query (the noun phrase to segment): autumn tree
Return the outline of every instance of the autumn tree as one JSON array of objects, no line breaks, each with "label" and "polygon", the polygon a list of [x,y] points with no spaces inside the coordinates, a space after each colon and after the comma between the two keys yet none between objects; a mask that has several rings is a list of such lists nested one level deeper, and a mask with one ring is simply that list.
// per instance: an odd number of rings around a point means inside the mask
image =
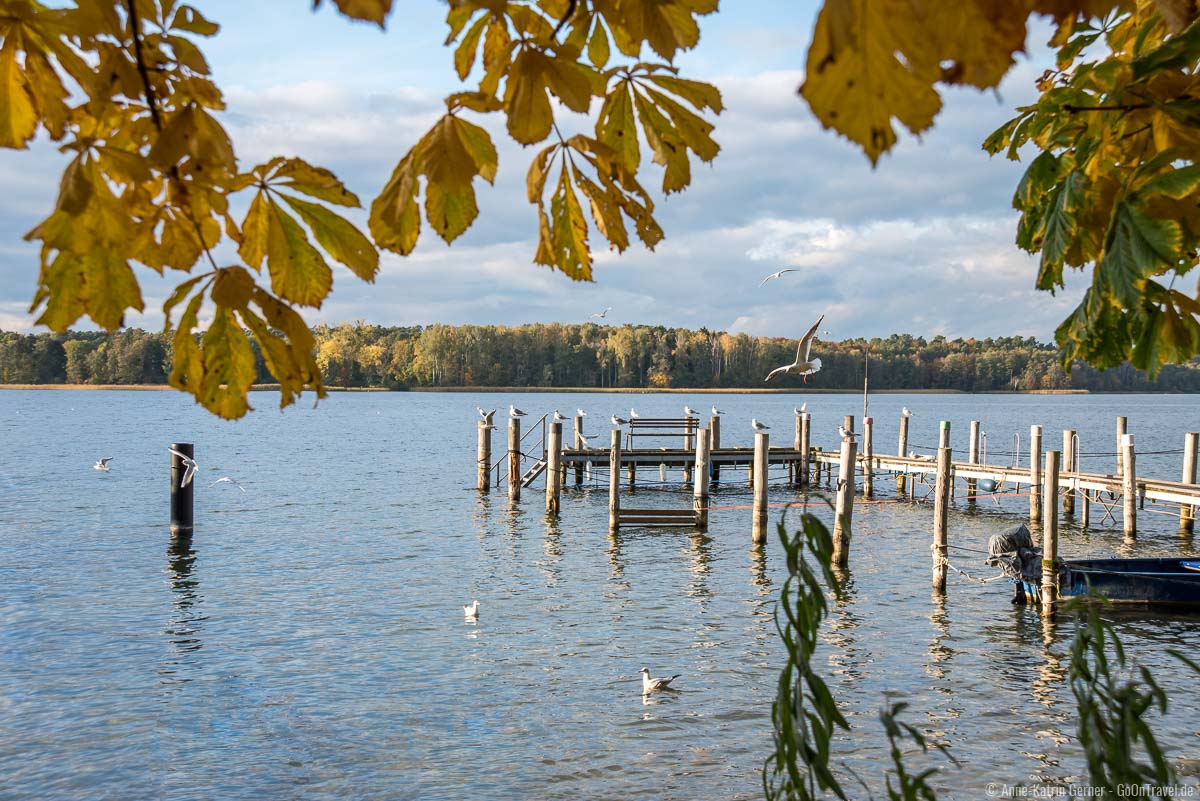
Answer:
[{"label": "autumn tree", "polygon": [[[256,166],[241,163],[220,120],[223,101],[199,44],[220,30],[195,7],[172,0],[92,0],[49,7],[33,0],[0,0],[0,146],[23,149],[41,131],[70,155],[54,208],[27,236],[41,245],[41,265],[31,310],[40,324],[61,332],[85,316],[109,331],[121,328],[126,310],[144,308],[135,267],[178,272],[182,280],[162,308],[173,347],[169,381],[222,417],[245,415],[259,351],[287,406],[306,388],[325,393],[313,336],[296,309],[319,307],[331,291],[335,262],[367,282],[377,275],[380,248],[407,256],[416,247],[424,219],[434,234],[452,243],[477,217],[476,189],[496,177],[498,153],[488,131],[472,120],[499,114],[511,139],[535,148],[527,170],[527,196],[537,243],[531,259],[577,280],[593,280],[593,242],[623,252],[635,239],[651,250],[664,238],[647,185],[650,161],[662,196],[687,188],[694,160],[709,162],[719,154],[712,118],[724,109],[716,87],[678,74],[674,56],[699,44],[701,18],[717,11],[717,0],[449,0],[446,21],[449,65],[469,85],[445,98],[446,113],[400,158],[382,191],[370,201],[369,237],[337,212],[362,203],[333,173],[297,158],[276,157]],[[1078,357],[1105,367],[1128,358],[1150,372],[1200,352],[1197,295],[1176,282],[1193,268],[1200,230],[1196,67],[1200,43],[1193,0],[964,0],[941,4],[903,0],[826,0],[817,20],[800,94],[820,121],[858,143],[873,163],[896,143],[896,123],[917,135],[931,126],[941,106],[940,86],[996,87],[1023,48],[1032,14],[1052,16],[1058,65],[1041,79],[1042,98],[988,140],[987,148],[1017,158],[1039,149],[1013,199],[1022,216],[1016,244],[1043,257],[1037,286],[1051,290],[1064,284],[1064,266],[1092,271],[1085,303],[1057,331],[1065,362]],[[384,25],[392,14],[392,0],[333,0],[343,15]],[[754,361],[738,344],[712,355],[719,368]],[[637,363],[619,350],[605,365],[644,376],[654,364]],[[461,371],[418,348],[417,371]],[[225,238],[236,244],[238,263],[218,264],[212,250]],[[579,114],[585,133],[563,134],[556,115]]]}]

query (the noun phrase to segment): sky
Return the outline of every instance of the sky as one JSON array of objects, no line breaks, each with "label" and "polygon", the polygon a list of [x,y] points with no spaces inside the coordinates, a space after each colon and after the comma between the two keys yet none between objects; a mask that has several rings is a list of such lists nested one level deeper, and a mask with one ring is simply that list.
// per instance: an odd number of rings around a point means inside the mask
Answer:
[{"label": "sky", "polygon": [[[907,334],[946,337],[1033,336],[1046,341],[1083,295],[1081,275],[1054,295],[1034,289],[1037,261],[1013,245],[1017,216],[1010,199],[1025,165],[989,156],[979,146],[987,135],[1035,97],[1034,81],[1052,61],[1044,45],[1050,27],[1035,24],[1024,54],[996,92],[950,88],[933,130],[918,138],[906,134],[874,170],[860,149],[819,125],[797,94],[817,5],[793,0],[725,0],[722,11],[702,19],[700,47],[676,59],[682,75],[718,85],[727,108],[714,122],[722,152],[710,166],[693,159],[693,184],[683,193],[655,200],[666,239],[651,253],[638,243],[617,255],[593,229],[594,283],[578,283],[533,262],[538,218],[525,198],[524,175],[537,148],[522,148],[507,137],[499,116],[472,118],[491,132],[501,159],[495,186],[476,182],[480,216],[467,233],[449,247],[425,226],[418,247],[409,258],[384,252],[377,282],[368,285],[337,265],[333,294],[320,309],[303,312],[310,323],[363,321],[385,325],[571,323],[611,306],[606,322],[658,324],[796,338],[822,313],[829,339]],[[194,5],[223,28],[215,38],[200,41],[229,107],[222,117],[244,169],[276,155],[295,155],[333,170],[368,206],[399,160],[441,113],[443,95],[461,88],[445,40],[444,4],[431,0],[400,1],[385,30],[344,19],[326,6],[310,13],[300,0],[263,0],[254,3],[196,0]],[[52,208],[64,159],[44,137],[26,151],[0,150],[0,330],[38,331],[27,311],[37,278],[37,250],[21,237]],[[161,306],[172,285],[139,267],[147,311],[127,314],[127,326],[161,329]],[[582,131],[591,121],[562,109],[566,124]],[[661,185],[660,169],[652,164],[641,179],[649,187]],[[763,276],[786,267],[798,269],[760,287]],[[232,246],[217,251],[219,264],[237,260]],[[349,215],[365,231],[366,211]]]}]

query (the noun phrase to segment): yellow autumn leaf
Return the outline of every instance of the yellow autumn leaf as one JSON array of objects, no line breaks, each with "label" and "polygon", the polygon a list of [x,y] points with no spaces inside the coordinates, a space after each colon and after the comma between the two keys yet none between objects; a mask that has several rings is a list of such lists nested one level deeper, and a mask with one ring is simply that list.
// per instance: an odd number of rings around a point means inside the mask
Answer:
[{"label": "yellow autumn leaf", "polygon": [[490,183],[494,182],[498,166],[498,158],[496,150],[489,134],[481,127],[455,116],[451,116],[453,128],[465,150],[469,155],[480,177]]},{"label": "yellow autumn leaf", "polygon": [[693,80],[679,78],[672,75],[655,74],[647,77],[647,79],[665,90],[686,100],[698,109],[707,108],[719,114],[724,110],[721,94],[718,88],[710,84]]},{"label": "yellow autumn leaf", "polygon": [[700,159],[706,162],[712,161],[719,154],[720,146],[709,136],[714,129],[713,125],[671,98],[652,89],[648,89],[647,96],[669,116],[679,137]]},{"label": "yellow autumn leaf", "polygon": [[544,140],[550,132],[553,120],[552,108],[546,92],[546,76],[549,60],[545,55],[531,48],[525,48],[517,55],[510,68],[505,93],[505,105],[508,132],[517,142],[524,145],[533,144]]},{"label": "yellow autumn leaf", "polygon": [[242,267],[234,265],[217,271],[211,291],[211,296],[214,302],[220,306],[238,310],[244,310],[249,302],[255,283],[253,277]]},{"label": "yellow autumn leaf", "polygon": [[560,145],[553,144],[540,151],[531,164],[527,174],[527,196],[530,203],[539,203],[542,195],[547,178],[547,170],[550,158],[559,150]]},{"label": "yellow autumn leaf", "polygon": [[10,40],[6,40],[0,48],[0,147],[19,149],[25,149],[27,141],[32,138],[37,126],[37,117],[31,97],[16,59],[16,49]]},{"label": "yellow autumn leaf", "polygon": [[619,206],[609,192],[593,182],[578,169],[572,169],[575,182],[589,199],[593,219],[599,232],[609,241],[612,248],[620,252],[625,250],[629,243],[627,230]]},{"label": "yellow autumn leaf", "polygon": [[267,261],[273,291],[282,298],[292,303],[319,308],[332,289],[332,272],[320,254],[308,241],[299,223],[275,203],[267,200],[268,230]]},{"label": "yellow autumn leaf", "polygon": [[373,22],[382,28],[386,19],[392,8],[392,0],[333,0],[339,11],[345,16],[355,19]]},{"label": "yellow autumn leaf", "polygon": [[622,81],[606,98],[599,115],[596,127],[596,138],[614,150],[623,167],[632,172],[636,172],[640,162],[640,152],[633,109],[632,92],[628,81]]},{"label": "yellow autumn leaf", "polygon": [[671,193],[681,191],[691,183],[690,165],[685,145],[669,120],[643,95],[635,93],[635,105],[642,124],[642,130],[654,155],[654,162],[665,167],[662,185],[664,193]]},{"label": "yellow autumn leaf", "polygon": [[[69,116],[71,112],[67,102],[70,95],[55,69],[41,52],[28,50],[25,54],[25,65],[27,84],[38,116],[53,140],[60,140],[66,135]],[[0,86],[4,86],[4,79],[0,77]]]},{"label": "yellow autumn leaf", "polygon": [[548,58],[544,75],[549,89],[568,109],[580,113],[586,113],[590,106],[593,82],[590,76],[591,69],[579,63],[559,57]]},{"label": "yellow autumn leaf", "polygon": [[242,242],[238,252],[247,265],[256,270],[260,269],[261,264],[267,253],[270,224],[268,202],[263,192],[258,192],[252,201],[241,228]]},{"label": "yellow autumn leaf", "polygon": [[313,234],[320,245],[332,258],[346,266],[359,277],[368,282],[373,281],[378,271],[379,255],[370,241],[353,224],[322,206],[295,198],[283,196],[288,205],[297,212]]},{"label": "yellow autumn leaf", "polygon": [[45,308],[35,322],[57,332],[65,331],[82,316],[86,313],[85,261],[67,252],[59,252],[43,269],[39,279],[40,289],[29,311],[33,314],[44,302]]},{"label": "yellow autumn leaf", "polygon": [[129,307],[141,312],[144,308],[138,282],[128,262],[106,246],[96,246],[85,260],[83,279],[86,290],[85,303],[88,314],[96,324],[108,330],[115,330],[123,325],[125,310]]},{"label": "yellow autumn leaf", "polygon": [[250,408],[247,396],[256,374],[254,357],[249,341],[231,310],[217,305],[212,322],[201,340],[203,373],[197,397],[203,406],[225,419],[240,419]]},{"label": "yellow autumn leaf", "polygon": [[425,202],[426,218],[432,227],[448,244],[467,230],[478,213],[474,192],[469,186],[465,189],[429,181],[425,189],[426,198]]},{"label": "yellow autumn leaf", "polygon": [[469,74],[475,61],[480,39],[486,29],[489,19],[488,15],[481,15],[477,21],[470,27],[454,52],[454,60],[455,68],[461,80],[465,80]]},{"label": "yellow autumn leaf", "polygon": [[555,267],[574,280],[588,281],[592,279],[590,250],[587,240],[587,224],[581,207],[571,185],[565,165],[561,170],[558,186],[551,200],[551,214]]},{"label": "yellow autumn leaf", "polygon": [[597,69],[603,69],[609,60],[610,54],[609,42],[601,19],[597,17],[594,24],[591,36],[588,42],[587,51],[589,60]]},{"label": "yellow autumn leaf", "polygon": [[418,173],[414,155],[412,151],[398,164],[389,180],[372,204],[368,224],[371,235],[378,247],[407,255],[415,248],[420,233],[420,218],[417,196],[419,189]]},{"label": "yellow autumn leaf", "polygon": [[204,36],[213,36],[219,31],[219,25],[208,20],[197,10],[189,5],[181,5],[177,9],[170,25],[172,29],[185,31]]},{"label": "yellow autumn leaf", "polygon": [[198,314],[204,298],[204,292],[198,292],[189,302],[180,318],[173,341],[172,352],[173,356],[172,369],[168,379],[169,384],[179,389],[195,394],[200,391],[204,371],[199,347],[192,333],[199,323]]}]

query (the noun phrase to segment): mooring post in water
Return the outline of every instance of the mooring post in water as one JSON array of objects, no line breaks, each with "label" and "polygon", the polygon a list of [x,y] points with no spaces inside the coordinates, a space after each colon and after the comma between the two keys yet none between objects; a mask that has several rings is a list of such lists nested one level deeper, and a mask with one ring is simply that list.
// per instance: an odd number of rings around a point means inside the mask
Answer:
[{"label": "mooring post in water", "polygon": [[[902,414],[899,425],[898,454],[902,458],[908,456],[908,445],[909,417]],[[897,477],[897,493],[903,495],[905,490],[906,478],[903,474]]]},{"label": "mooring post in water", "polygon": [[1042,453],[1042,425],[1032,425],[1030,431],[1030,520],[1031,524],[1039,523],[1042,518],[1042,486],[1041,475]]},{"label": "mooring post in water", "polygon": [[[686,418],[688,426],[685,430],[683,445],[684,451],[694,451],[696,439],[695,440],[698,420],[689,416]],[[683,469],[683,482],[685,486],[692,481],[692,467],[690,463],[685,461]]]},{"label": "mooring post in water", "polygon": [[1048,451],[1045,455],[1045,464],[1043,494],[1044,502],[1042,527],[1043,539],[1043,550],[1041,584],[1041,611],[1044,617],[1055,615],[1058,596],[1058,522],[1057,513],[1059,486],[1060,453],[1056,451]]},{"label": "mooring post in water", "polygon": [[562,455],[562,422],[555,421],[550,423],[548,434],[547,451],[546,496],[546,513],[553,516],[559,515],[562,483],[561,459]]},{"label": "mooring post in water", "polygon": [[1123,468],[1122,482],[1123,492],[1123,533],[1125,538],[1131,540],[1136,538],[1137,530],[1136,522],[1137,507],[1136,462],[1134,439],[1133,434],[1125,434],[1122,438],[1121,449]]},{"label": "mooring post in water", "polygon": [[487,492],[490,488],[490,471],[492,431],[495,427],[486,420],[479,420],[478,427],[477,458],[478,463],[477,484],[477,489],[482,492]]},{"label": "mooring post in water", "polygon": [[[584,439],[583,418],[581,415],[576,415],[573,420],[574,426],[574,448],[577,450],[587,450],[588,447],[586,439]],[[581,459],[574,464],[574,482],[577,487],[583,485],[584,475],[584,465]]]},{"label": "mooring post in water", "polygon": [[852,522],[855,488],[855,467],[857,451],[857,444],[851,437],[845,437],[842,442],[839,457],[839,471],[835,501],[835,519],[833,537],[833,563],[843,567],[847,565],[852,531]]},{"label": "mooring post in water", "polygon": [[800,441],[799,448],[800,454],[799,475],[799,483],[803,486],[807,486],[810,481],[811,418],[809,413],[805,412],[800,415],[799,421],[800,425]]},{"label": "mooring post in water", "polygon": [[194,460],[194,445],[190,443],[171,443],[170,450],[179,452],[170,454],[170,533],[172,537],[187,538],[191,537],[194,527],[193,503],[195,482],[194,474],[185,486],[182,479],[188,470],[181,455]]},{"label": "mooring post in water", "polygon": [[939,449],[951,447],[950,441],[951,429],[951,422],[943,419],[939,424]]},{"label": "mooring post in water", "polygon": [[[1061,472],[1075,472],[1077,468],[1076,455],[1077,432],[1073,429],[1065,429],[1063,433],[1062,459],[1060,467]],[[1062,509],[1064,516],[1073,516],[1075,512],[1075,493],[1069,486],[1061,491],[1062,503]]]},{"label": "mooring post in water", "polygon": [[710,432],[701,428],[696,434],[694,485],[693,497],[695,518],[695,524],[701,531],[708,529],[709,483],[710,479],[709,468],[710,449],[709,451]]},{"label": "mooring post in water", "polygon": [[508,433],[508,475],[509,485],[508,489],[509,499],[514,502],[520,500],[522,477],[521,432],[520,417],[510,417]]},{"label": "mooring post in water", "polygon": [[948,511],[950,496],[952,491],[951,474],[952,453],[950,447],[939,447],[936,462],[934,521],[932,556],[933,563],[932,585],[934,592],[943,593],[946,587],[948,543]]},{"label": "mooring post in water", "polygon": [[[978,464],[980,452],[980,426],[979,421],[971,420],[969,428],[968,462],[972,464]],[[977,483],[975,479],[968,479],[966,482],[966,488],[969,504],[974,504],[976,500],[975,495],[976,495]]]},{"label": "mooring post in water", "polygon": [[[710,449],[710,453],[720,448],[720,417],[712,414],[709,425],[710,439],[709,445]],[[711,470],[711,479],[713,483],[720,483],[720,467],[713,460]]]},{"label": "mooring post in water", "polygon": [[755,439],[753,466],[753,520],[752,543],[757,544],[765,542],[767,526],[767,503],[769,436],[767,432],[756,432]]},{"label": "mooring post in water", "polygon": [[[1185,443],[1182,476],[1182,483],[1192,485],[1197,482],[1197,453],[1200,442],[1200,432],[1187,432],[1185,436]],[[1180,505],[1180,533],[1190,536],[1193,532],[1197,510],[1195,505],[1184,504]]]},{"label": "mooring post in water", "polygon": [[863,456],[864,496],[868,498],[873,497],[873,417],[863,417]]},{"label": "mooring post in water", "polygon": [[1080,529],[1086,531],[1090,524],[1090,499],[1091,497],[1089,489],[1084,489],[1080,491]]},{"label": "mooring post in water", "polygon": [[620,429],[613,429],[611,433],[611,439],[609,463],[609,533],[616,533],[619,528],[620,499],[619,492],[620,477],[621,445],[622,434]]},{"label": "mooring post in water", "polygon": [[847,432],[855,432],[855,420],[854,415],[845,415],[843,421],[843,426]]},{"label": "mooring post in water", "polygon": [[1121,450],[1121,445],[1123,436],[1128,433],[1127,417],[1119,415],[1116,419],[1116,438],[1117,446],[1116,450],[1117,454],[1116,459],[1116,473],[1119,478],[1123,474],[1123,460]]}]

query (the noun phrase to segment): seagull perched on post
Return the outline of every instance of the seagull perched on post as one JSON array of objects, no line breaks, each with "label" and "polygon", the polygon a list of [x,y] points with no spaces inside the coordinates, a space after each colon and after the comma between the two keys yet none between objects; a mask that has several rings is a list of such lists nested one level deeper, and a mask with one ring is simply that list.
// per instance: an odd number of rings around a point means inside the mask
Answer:
[{"label": "seagull perched on post", "polygon": [[818,327],[823,319],[823,314],[812,326],[804,336],[799,340],[795,359],[793,363],[779,367],[769,373],[764,381],[768,381],[774,376],[781,373],[794,372],[803,376],[806,384],[808,375],[821,370],[821,359],[809,359],[812,343],[816,335]]},{"label": "seagull perched on post", "polygon": [[611,419],[613,425],[618,427],[629,423],[629,420],[621,418],[614,414]]},{"label": "seagull perched on post", "polygon": [[779,278],[782,274],[794,271],[798,271],[798,268],[784,268],[767,276],[760,282],[760,286],[765,285],[765,283],[773,279]]},{"label": "seagull perched on post", "polygon": [[668,677],[651,678],[648,668],[642,668],[640,672],[642,677],[644,695],[660,690],[675,689],[669,687],[670,683],[682,674],[678,674]]},{"label": "seagull perched on post", "polygon": [[717,405],[713,405],[711,411],[713,416],[718,416],[723,414],[724,412],[718,409]]},{"label": "seagull perched on post", "polygon": [[798,417],[802,415],[806,412],[807,402],[803,402],[800,407],[794,407],[794,414]]},{"label": "seagull perched on post", "polygon": [[109,471],[108,463],[115,457],[102,457],[93,466],[95,470],[105,471]]},{"label": "seagull perched on post", "polygon": [[847,430],[843,425],[838,425],[838,431],[840,436],[843,441],[853,441],[857,436],[856,432]]},{"label": "seagull perched on post", "polygon": [[510,405],[510,413],[509,411],[510,418],[518,418],[527,414],[513,405]]},{"label": "seagull perched on post", "polygon": [[225,483],[234,485],[244,493],[247,492],[241,484],[231,477],[225,476],[227,477],[222,477],[213,482],[210,486],[214,486]]},{"label": "seagull perched on post", "polygon": [[557,409],[554,412],[553,420],[556,422],[563,422],[568,418],[564,417]]},{"label": "seagull perched on post", "polygon": [[760,422],[756,419],[752,418],[752,427],[756,432],[760,432],[764,431],[769,430],[770,427]]},{"label": "seagull perched on post", "polygon": [[485,422],[488,427],[494,427],[493,419],[496,409],[489,411],[485,411],[481,408],[477,407],[478,412]]},{"label": "seagull perched on post", "polygon": [[593,313],[589,316],[601,319],[605,318],[608,312],[613,308],[611,306],[604,309],[604,310],[598,313]]},{"label": "seagull perched on post", "polygon": [[693,409],[689,406],[685,405],[684,409],[685,415],[689,417],[698,416],[699,412]]},{"label": "seagull perched on post", "polygon": [[907,418],[913,416],[913,412],[910,411],[907,407],[903,407],[902,412],[902,417]]},{"label": "seagull perched on post", "polygon": [[189,457],[173,448],[169,448],[170,453],[174,454],[180,458],[185,468],[180,484],[180,488],[186,487],[192,480],[198,468],[198,464],[193,458]]},{"label": "seagull perched on post", "polygon": [[577,415],[581,417],[585,417],[587,416],[587,412],[581,408],[577,408]]}]

